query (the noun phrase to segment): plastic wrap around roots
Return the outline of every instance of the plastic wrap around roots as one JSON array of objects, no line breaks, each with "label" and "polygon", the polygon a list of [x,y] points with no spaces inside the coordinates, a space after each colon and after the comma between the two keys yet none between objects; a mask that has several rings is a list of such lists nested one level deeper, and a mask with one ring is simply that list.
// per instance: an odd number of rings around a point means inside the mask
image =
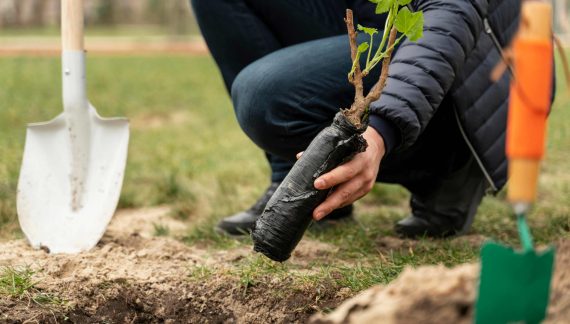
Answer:
[{"label": "plastic wrap around roots", "polygon": [[255,251],[260,252],[273,260],[281,262],[287,260],[302,237],[304,232],[311,223],[313,210],[326,199],[330,190],[318,190],[314,188],[314,181],[321,175],[328,172],[343,163],[353,158],[356,153],[363,152],[366,148],[366,140],[361,136],[367,126],[358,129],[350,123],[342,113],[338,113],[335,117],[332,125],[321,131],[311,143],[283,181],[267,204],[252,233]]}]

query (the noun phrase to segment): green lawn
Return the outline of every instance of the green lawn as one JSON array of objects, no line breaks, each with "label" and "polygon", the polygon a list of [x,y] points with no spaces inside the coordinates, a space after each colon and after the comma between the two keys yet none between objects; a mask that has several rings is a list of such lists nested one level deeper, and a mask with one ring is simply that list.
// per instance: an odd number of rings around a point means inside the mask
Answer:
[{"label": "green lawn", "polygon": [[[100,37],[114,37],[118,36],[125,37],[130,37],[169,36],[176,36],[177,34],[173,29],[166,26],[156,24],[154,25],[151,24],[147,25],[114,25],[89,25],[85,30],[85,37],[95,36]],[[32,27],[10,28],[4,28],[0,29],[0,38],[5,37],[16,37],[20,38],[31,37],[60,37],[61,31],[59,26],[45,26],[43,27]],[[198,35],[199,31],[196,24],[193,20],[182,33],[177,36],[192,35]]]},{"label": "green lawn", "polygon": [[[206,57],[150,56],[144,57],[90,57],[88,61],[89,98],[103,116],[128,116],[133,123],[128,165],[120,207],[125,208],[170,204],[175,208],[172,216],[187,220],[191,227],[184,242],[218,249],[251,245],[249,239],[237,241],[215,234],[212,227],[220,218],[249,206],[267,186],[269,171],[262,154],[241,131],[235,120],[231,103],[212,60]],[[490,237],[513,243],[517,242],[516,225],[502,196],[485,198],[469,239],[444,240],[396,241],[401,248],[391,249],[389,243],[394,234],[392,228],[394,222],[408,213],[408,194],[398,186],[377,185],[372,193],[357,204],[357,223],[325,229],[311,229],[307,235],[314,239],[339,246],[338,259],[316,262],[307,266],[314,270],[312,275],[297,275],[287,263],[278,266],[260,256],[253,255],[236,263],[236,273],[246,288],[251,281],[262,280],[269,276],[292,276],[300,283],[322,279],[333,280],[340,287],[348,287],[357,292],[375,283],[391,281],[405,266],[442,263],[452,265],[475,260],[478,256],[480,237]],[[20,237],[15,209],[15,199],[17,180],[25,137],[25,123],[44,121],[57,115],[62,110],[59,58],[23,58],[0,58],[0,210],[0,241]],[[549,152],[541,182],[540,200],[530,218],[538,243],[549,243],[570,235],[570,115],[568,94],[559,86],[558,98],[550,120]],[[191,273],[201,277],[210,274],[210,270],[198,269]],[[162,235],[169,235],[167,230],[156,230]]]}]

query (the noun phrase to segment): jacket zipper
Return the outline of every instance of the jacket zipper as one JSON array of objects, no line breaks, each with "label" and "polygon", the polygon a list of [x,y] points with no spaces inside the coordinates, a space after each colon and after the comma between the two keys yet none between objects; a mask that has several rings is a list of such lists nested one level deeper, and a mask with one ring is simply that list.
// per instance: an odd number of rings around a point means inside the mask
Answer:
[{"label": "jacket zipper", "polygon": [[488,34],[492,41],[495,47],[499,53],[504,63],[506,64],[510,74],[511,74],[512,77],[514,74],[513,68],[512,66],[506,58],[503,49],[494,32],[488,20],[488,18],[484,18],[483,20],[485,32]]},{"label": "jacket zipper", "polygon": [[[498,192],[498,188],[495,185],[489,173],[483,164],[483,163],[467,136],[465,131],[460,121],[459,116],[457,110],[454,105],[454,109],[453,109],[456,121],[462,137],[470,150],[484,176],[489,184],[489,188],[487,193],[495,194]],[[490,37],[496,48],[499,52],[502,58],[504,59],[504,54],[501,46],[491,27],[487,17],[482,17],[485,31]],[[413,11],[412,5],[408,3],[408,8]],[[512,67],[508,65],[509,70],[512,76]]]},{"label": "jacket zipper", "polygon": [[481,159],[473,146],[467,136],[466,133],[461,124],[458,113],[456,108],[454,107],[453,111],[454,111],[455,118],[461,134],[464,140],[469,148],[486,179],[490,186],[487,193],[496,194],[498,191],[498,189],[495,185],[489,173],[483,164]]},{"label": "jacket zipper", "polygon": [[[454,107],[455,118],[461,134],[464,140],[469,148],[486,179],[490,186],[489,188],[492,194],[496,194],[498,192],[498,188],[495,185],[489,173],[483,164],[481,159],[474,148],[467,136],[465,131],[460,121],[458,113],[456,108]],[[504,53],[500,44],[491,27],[487,17],[483,17],[483,21],[485,32],[491,39],[494,45],[503,59],[504,59]],[[512,76],[513,72],[510,64],[508,64],[508,69]]]}]

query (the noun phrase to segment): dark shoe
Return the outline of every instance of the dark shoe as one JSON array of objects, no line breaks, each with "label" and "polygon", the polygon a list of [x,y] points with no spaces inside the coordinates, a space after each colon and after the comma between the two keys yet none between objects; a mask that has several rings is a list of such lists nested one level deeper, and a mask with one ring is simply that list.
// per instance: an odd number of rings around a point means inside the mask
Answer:
[{"label": "dark shoe", "polygon": [[[215,230],[222,233],[232,235],[249,235],[257,220],[261,215],[266,205],[280,184],[280,183],[274,181],[267,189],[254,205],[247,210],[222,219],[216,226]],[[323,220],[324,221],[330,220],[331,221],[335,221],[347,218],[352,215],[353,207],[351,204],[340,209],[334,211]]]},{"label": "dark shoe", "polygon": [[220,221],[216,227],[216,230],[231,235],[248,235],[251,231],[257,220],[262,213],[267,203],[280,184],[279,182],[273,182],[266,190],[262,196],[257,200],[253,206],[246,210],[225,218]]},{"label": "dark shoe", "polygon": [[446,177],[441,182],[431,193],[420,195],[412,193],[411,206],[413,214],[395,224],[395,230],[398,235],[409,238],[415,238],[424,236],[440,238],[465,234],[473,222],[475,215],[488,186],[487,182],[474,158],[471,158],[462,168]]},{"label": "dark shoe", "polygon": [[413,214],[399,221],[395,226],[395,230],[398,235],[403,237],[410,238],[432,237],[437,238],[443,238],[455,235],[458,233],[457,229],[447,222],[436,222],[441,219],[428,220],[424,218],[416,217]]}]

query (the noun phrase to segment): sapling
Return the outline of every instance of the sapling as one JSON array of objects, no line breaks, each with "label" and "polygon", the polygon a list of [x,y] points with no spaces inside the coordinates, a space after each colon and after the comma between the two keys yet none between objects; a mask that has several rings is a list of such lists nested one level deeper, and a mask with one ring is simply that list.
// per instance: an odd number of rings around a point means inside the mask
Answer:
[{"label": "sapling", "polygon": [[[262,253],[273,260],[281,262],[288,259],[311,222],[313,209],[325,200],[330,190],[315,190],[313,183],[321,175],[352,159],[356,154],[364,151],[368,145],[362,135],[368,126],[368,110],[371,103],[379,99],[387,81],[390,62],[394,48],[406,37],[412,42],[421,38],[423,31],[423,12],[412,12],[406,7],[412,0],[369,0],[376,4],[376,14],[387,14],[385,26],[379,46],[374,50],[374,38],[379,33],[377,29],[358,25],[357,29],[369,35],[369,41],[357,44],[357,31],[354,26],[353,13],[349,8],[346,12],[345,21],[347,28],[351,52],[352,66],[348,74],[348,79],[355,89],[355,98],[350,108],[340,109],[331,125],[320,132],[311,143],[275,192],[257,222],[252,234],[254,250]],[[362,80],[380,63],[382,63],[379,79],[366,95]],[[361,67],[361,59],[366,55],[364,68]]]}]

